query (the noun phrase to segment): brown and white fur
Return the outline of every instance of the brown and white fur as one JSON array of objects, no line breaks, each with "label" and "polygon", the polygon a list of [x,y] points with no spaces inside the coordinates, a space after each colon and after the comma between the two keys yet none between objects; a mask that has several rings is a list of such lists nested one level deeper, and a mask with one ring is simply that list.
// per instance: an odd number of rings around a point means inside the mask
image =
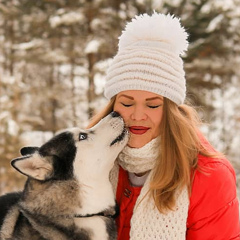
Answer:
[{"label": "brown and white fur", "polygon": [[[117,233],[114,218],[116,211],[115,199],[111,184],[109,180],[109,173],[119,153],[127,143],[128,139],[128,135],[123,120],[118,113],[113,112],[102,120],[93,128],[86,130],[76,128],[61,132],[39,148],[35,147],[26,147],[21,150],[22,156],[11,161],[12,166],[21,173],[29,177],[22,192],[18,194],[3,220],[0,235],[0,240],[14,239],[21,240],[25,239],[38,240],[112,240],[117,239]],[[10,199],[15,194],[8,194]],[[8,201],[8,196],[5,196],[5,201]]]}]

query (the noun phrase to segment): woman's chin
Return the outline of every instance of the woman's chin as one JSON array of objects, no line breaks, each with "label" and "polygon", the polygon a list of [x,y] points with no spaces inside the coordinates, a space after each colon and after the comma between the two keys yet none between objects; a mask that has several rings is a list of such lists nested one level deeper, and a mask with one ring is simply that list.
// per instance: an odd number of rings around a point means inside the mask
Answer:
[{"label": "woman's chin", "polygon": [[146,138],[141,139],[141,137],[137,136],[136,137],[132,136],[131,136],[129,141],[127,145],[132,148],[140,148],[147,144],[150,140],[151,139],[147,140]]}]

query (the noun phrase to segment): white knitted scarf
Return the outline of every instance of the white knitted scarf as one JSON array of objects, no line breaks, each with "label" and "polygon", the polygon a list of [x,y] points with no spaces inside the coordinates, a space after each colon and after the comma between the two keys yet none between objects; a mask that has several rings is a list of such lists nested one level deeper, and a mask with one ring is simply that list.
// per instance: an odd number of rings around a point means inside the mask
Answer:
[{"label": "white knitted scarf", "polygon": [[[152,177],[152,171],[148,176],[134,207],[133,214],[131,221],[130,240],[152,240],[156,239],[167,240],[186,240],[186,225],[188,213],[189,200],[187,188],[180,192],[176,193],[176,205],[175,210],[169,211],[165,214],[160,213],[155,206],[154,200],[148,193],[150,181]],[[159,139],[155,139],[143,147],[138,149],[133,149],[126,147],[119,156],[111,172],[110,177],[115,192],[116,194],[117,187],[119,168],[119,164],[128,171],[137,173],[147,171],[153,169],[154,165],[159,153]],[[143,165],[147,162],[146,166]]]},{"label": "white knitted scarf", "polygon": [[160,137],[154,139],[145,145],[141,148],[133,148],[126,146],[123,150],[119,155],[118,160],[118,162],[121,167],[129,172],[136,173],[142,173],[150,170],[153,169],[160,152]]}]

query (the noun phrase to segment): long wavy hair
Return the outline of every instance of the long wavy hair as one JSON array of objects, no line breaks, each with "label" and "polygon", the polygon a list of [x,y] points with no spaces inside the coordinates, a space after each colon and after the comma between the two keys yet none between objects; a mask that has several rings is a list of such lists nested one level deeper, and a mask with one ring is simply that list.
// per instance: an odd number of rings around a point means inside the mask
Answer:
[{"label": "long wavy hair", "polygon": [[[200,132],[199,127],[201,122],[196,111],[193,107],[184,104],[179,106],[170,100],[164,97],[163,111],[163,115],[161,123],[161,141],[159,150],[160,152],[160,156],[154,169],[149,191],[153,198],[154,198],[155,204],[159,211],[163,213],[167,210],[173,210],[176,202],[175,195],[176,191],[181,190],[187,186],[190,195],[191,189],[192,175],[198,167],[198,154],[211,157],[217,157],[219,154],[212,149]],[[115,97],[113,97],[104,109],[92,118],[88,127],[89,128],[95,125],[104,117],[114,110]]]}]

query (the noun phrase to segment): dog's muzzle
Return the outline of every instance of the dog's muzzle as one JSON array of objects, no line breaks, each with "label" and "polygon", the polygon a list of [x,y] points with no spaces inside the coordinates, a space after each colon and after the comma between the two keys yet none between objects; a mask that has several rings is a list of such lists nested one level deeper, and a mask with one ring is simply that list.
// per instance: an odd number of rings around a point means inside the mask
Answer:
[{"label": "dog's muzzle", "polygon": [[110,146],[111,146],[117,143],[117,142],[121,142],[124,138],[127,133],[127,129],[125,127],[122,132],[116,139],[111,142]]},{"label": "dog's muzzle", "polygon": [[[128,134],[127,128],[124,126],[122,131],[120,135],[115,139],[111,142],[110,146],[112,146],[117,143],[120,142],[125,138],[126,134]],[[117,118],[122,118],[118,112],[113,111],[111,114],[112,117],[114,118],[119,117]]]}]

